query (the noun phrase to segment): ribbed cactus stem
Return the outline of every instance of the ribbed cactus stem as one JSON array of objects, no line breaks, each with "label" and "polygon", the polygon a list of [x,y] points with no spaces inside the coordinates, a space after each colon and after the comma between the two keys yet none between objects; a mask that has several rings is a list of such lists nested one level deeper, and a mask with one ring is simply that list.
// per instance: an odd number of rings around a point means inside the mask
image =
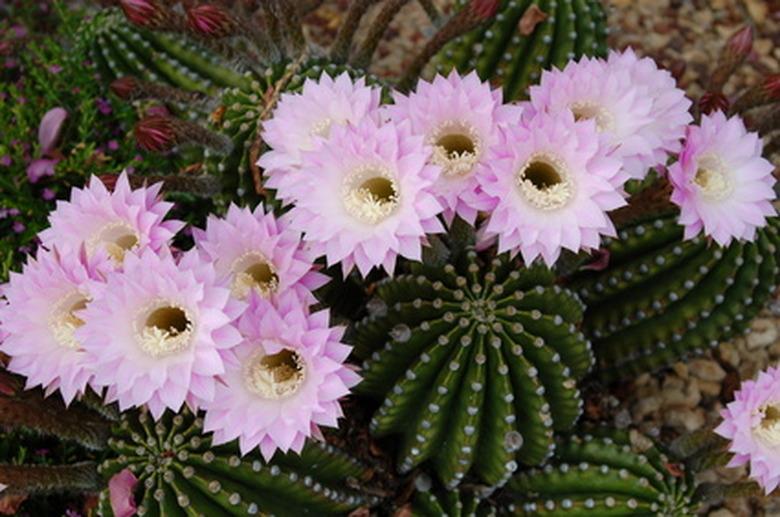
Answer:
[{"label": "ribbed cactus stem", "polygon": [[350,52],[354,37],[360,25],[361,20],[368,10],[378,0],[352,0],[343,22],[330,51],[330,57],[332,61],[339,63],[343,63],[347,61]]},{"label": "ribbed cactus stem", "polygon": [[748,122],[750,129],[757,132],[764,137],[775,131],[780,130],[780,105],[776,105],[767,110],[756,117],[750,119]]},{"label": "ribbed cactus stem", "polygon": [[357,68],[368,68],[372,58],[387,29],[397,14],[410,0],[388,0],[383,6],[379,14],[372,22],[367,35],[365,37],[359,50],[350,61],[351,65]]},{"label": "ribbed cactus stem", "polygon": [[458,12],[445,24],[441,28],[425,46],[407,69],[406,73],[400,81],[398,87],[400,91],[409,91],[414,85],[425,67],[435,55],[439,53],[449,42],[465,34],[491,19],[491,9],[482,8],[491,2],[485,1],[473,0],[470,4]]},{"label": "ribbed cactus stem", "polygon": [[102,482],[97,471],[97,465],[93,462],[82,462],[69,465],[55,466],[33,465],[0,465],[0,483],[8,487],[2,492],[3,496],[23,495],[43,495],[59,493],[72,493],[97,492],[102,488]]},{"label": "ribbed cactus stem", "polygon": [[76,404],[67,409],[59,398],[51,397],[44,399],[40,391],[22,391],[10,396],[0,396],[0,425],[6,428],[29,429],[45,435],[56,436],[62,439],[74,441],[90,449],[102,449],[105,445],[110,433],[110,422]]}]

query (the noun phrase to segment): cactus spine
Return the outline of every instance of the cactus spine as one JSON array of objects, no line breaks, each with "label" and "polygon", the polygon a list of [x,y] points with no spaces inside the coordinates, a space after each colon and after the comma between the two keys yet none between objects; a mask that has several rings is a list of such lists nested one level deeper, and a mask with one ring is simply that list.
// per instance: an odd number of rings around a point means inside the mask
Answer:
[{"label": "cactus spine", "polygon": [[554,273],[543,267],[524,268],[506,255],[485,259],[468,247],[447,265],[412,265],[410,273],[382,281],[377,288],[377,299],[371,302],[374,312],[354,327],[356,354],[365,360],[359,392],[385,400],[370,424],[374,435],[402,434],[399,468],[404,473],[426,460],[431,460],[438,475],[449,488],[456,486],[471,469],[489,485],[502,485],[518,467],[518,463],[541,464],[554,448],[553,430],[568,430],[580,415],[582,403],[576,383],[590,370],[592,358],[588,342],[578,328],[584,308],[576,295],[554,284]]},{"label": "cactus spine", "polygon": [[[202,420],[186,410],[176,415],[168,413],[157,424],[145,414],[124,415],[108,445],[114,456],[103,462],[99,469],[106,479],[128,467],[138,479],[143,491],[138,507],[138,515],[170,516],[185,515],[339,515],[361,506],[371,506],[379,502],[376,497],[363,495],[357,490],[346,487],[345,483],[359,484],[367,475],[367,470],[356,461],[328,445],[313,443],[307,444],[299,457],[293,454],[287,456],[277,455],[269,465],[254,453],[241,458],[232,446],[212,447],[210,439],[202,434]],[[111,515],[108,491],[103,491],[100,498],[100,515]]]},{"label": "cactus spine", "polygon": [[585,273],[570,284],[588,306],[585,318],[585,332],[592,337],[599,369],[605,378],[612,379],[658,368],[704,350],[747,330],[750,321],[768,301],[780,277],[779,263],[780,237],[777,219],[770,219],[770,224],[759,232],[754,243],[735,243],[723,250],[701,236],[689,241],[682,241],[683,228],[677,225],[675,213],[639,220],[623,226],[618,239],[605,243],[610,255],[610,265],[605,271]]},{"label": "cactus spine", "polygon": [[517,499],[509,508],[515,515],[540,516],[598,515],[665,516],[683,517],[697,515],[699,500],[692,474],[683,463],[676,463],[649,439],[636,433],[601,431],[593,435],[571,436],[560,440],[554,458],[544,468],[527,471],[513,478],[506,488]]},{"label": "cactus spine", "polygon": [[[476,70],[481,77],[503,85],[506,100],[526,97],[529,84],[537,82],[543,70],[555,67],[562,68],[569,60],[578,58],[584,55],[605,56],[607,52],[606,39],[607,35],[606,14],[600,0],[503,0],[498,13],[491,23],[454,40],[440,53],[435,62],[438,70],[444,74],[454,68],[462,72]],[[535,14],[538,25],[523,28]],[[468,4],[467,0],[457,0],[460,7]]]}]

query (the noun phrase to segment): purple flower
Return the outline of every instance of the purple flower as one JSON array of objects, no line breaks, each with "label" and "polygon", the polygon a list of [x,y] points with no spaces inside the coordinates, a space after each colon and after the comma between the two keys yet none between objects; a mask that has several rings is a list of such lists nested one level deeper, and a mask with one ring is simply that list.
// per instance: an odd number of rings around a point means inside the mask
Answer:
[{"label": "purple flower", "polygon": [[23,26],[19,25],[16,25],[10,28],[13,30],[15,34],[16,38],[21,38],[25,37],[28,33],[27,29]]},{"label": "purple flower", "polygon": [[112,109],[110,101],[99,97],[96,101],[99,110],[101,114],[105,115],[109,115],[112,113]]},{"label": "purple flower", "polygon": [[41,148],[41,152],[44,156],[49,155],[56,145],[60,137],[64,123],[68,116],[68,112],[59,106],[48,111],[43,117],[40,124],[38,132],[38,137]]},{"label": "purple flower", "polygon": [[0,165],[5,166],[3,167],[8,167],[12,164],[12,160],[10,156],[9,155],[5,155],[1,157],[0,158]]},{"label": "purple flower", "polygon": [[16,208],[13,208],[8,210],[8,215],[12,217],[16,217],[16,216],[20,215],[20,211]]},{"label": "purple flower", "polygon": [[37,183],[42,178],[46,176],[53,176],[55,172],[55,168],[59,160],[55,159],[40,158],[32,161],[28,166],[26,172],[30,183]]},{"label": "purple flower", "polygon": [[129,469],[124,469],[112,477],[109,482],[109,491],[111,507],[113,512],[116,517],[131,517],[136,514],[137,507],[134,498],[133,493],[138,481],[138,480]]},{"label": "purple flower", "polygon": [[108,149],[111,151],[115,151],[119,149],[120,147],[119,143],[115,140],[110,140],[107,144]]},{"label": "purple flower", "polygon": [[49,70],[50,73],[55,74],[59,74],[63,69],[60,65],[56,64],[49,66],[48,70]]},{"label": "purple flower", "polygon": [[44,200],[49,201],[55,199],[56,195],[56,193],[52,190],[48,188],[44,188],[41,194],[41,196]]},{"label": "purple flower", "polygon": [[20,234],[24,232],[26,228],[26,227],[23,223],[19,221],[15,221],[12,227],[13,231],[18,234]]}]

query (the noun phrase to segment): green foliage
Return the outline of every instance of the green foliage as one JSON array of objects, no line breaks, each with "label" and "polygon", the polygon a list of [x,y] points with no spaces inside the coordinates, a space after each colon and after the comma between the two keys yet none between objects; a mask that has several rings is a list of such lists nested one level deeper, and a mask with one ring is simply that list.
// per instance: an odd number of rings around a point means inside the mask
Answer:
[{"label": "green foliage", "polygon": [[[493,22],[456,39],[443,49],[436,60],[437,69],[446,74],[452,67],[464,73],[475,69],[483,79],[503,85],[505,98],[509,100],[527,97],[528,86],[539,81],[542,70],[554,67],[562,68],[571,59],[586,55],[605,56],[607,52],[606,38],[607,34],[606,15],[600,0],[503,0],[499,12]],[[525,12],[536,7],[547,16],[535,26],[530,34],[522,35],[520,27]],[[457,0],[457,6],[467,5],[468,0]]]},{"label": "green foliage", "polygon": [[683,228],[677,224],[675,212],[665,216],[636,221],[619,229],[619,238],[604,243],[611,256],[609,266],[605,271],[582,273],[571,285],[588,306],[585,318],[586,333],[592,337],[600,374],[609,379],[650,371],[704,350],[749,329],[749,323],[767,303],[779,279],[780,223],[776,218],[770,219],[768,226],[758,232],[755,242],[737,242],[723,249],[701,236],[682,242]]},{"label": "green foliage", "polygon": [[510,508],[514,514],[532,516],[560,516],[581,515],[649,517],[659,515],[681,517],[697,515],[699,505],[692,473],[680,462],[676,462],[649,439],[637,433],[605,431],[560,439],[554,458],[542,469],[529,470],[514,477],[506,487],[516,501]]},{"label": "green foliage", "polygon": [[[270,464],[264,462],[257,452],[241,457],[234,442],[226,446],[213,447],[209,437],[202,434],[203,421],[186,410],[177,415],[167,412],[157,424],[145,414],[125,414],[115,430],[113,438],[108,442],[113,456],[102,463],[100,470],[106,480],[128,467],[139,480],[138,514],[172,517],[182,515],[206,515],[210,516],[270,514],[283,516],[343,514],[362,506],[373,506],[379,500],[349,486],[359,486],[371,474],[360,463],[330,446],[313,442],[307,444],[301,454],[276,455]],[[112,516],[107,489],[100,496],[99,515]]]},{"label": "green foliage", "polygon": [[[68,196],[71,186],[81,186],[91,174],[115,173],[127,167],[152,168],[163,162],[159,157],[138,161],[134,140],[126,135],[136,116],[132,106],[111,103],[103,97],[101,85],[95,81],[94,72],[87,64],[87,56],[68,42],[69,30],[83,19],[83,13],[54,4],[61,21],[58,32],[25,43],[17,58],[19,65],[11,79],[0,83],[0,125],[3,129],[3,137],[0,143],[0,267],[0,283],[6,279],[8,271],[21,261],[37,233],[45,226],[47,215],[54,201],[43,199],[43,194],[60,198]],[[29,182],[26,170],[32,160],[43,157],[38,141],[38,128],[44,113],[55,107],[64,108],[68,113],[58,148],[48,157],[59,160],[53,177],[43,177],[36,185]]]},{"label": "green foliage", "polygon": [[374,435],[401,434],[399,469],[405,473],[425,460],[432,460],[436,472],[448,487],[456,486],[470,469],[491,486],[503,484],[519,464],[540,464],[554,449],[553,430],[568,431],[581,414],[582,402],[577,384],[593,364],[590,346],[578,328],[585,308],[574,294],[554,284],[554,273],[540,265],[527,268],[505,255],[484,258],[468,245],[450,256],[441,248],[442,255],[426,264],[412,264],[410,273],[379,282],[367,318],[355,325],[352,339],[357,357],[365,360],[358,392],[385,399],[370,425]]}]

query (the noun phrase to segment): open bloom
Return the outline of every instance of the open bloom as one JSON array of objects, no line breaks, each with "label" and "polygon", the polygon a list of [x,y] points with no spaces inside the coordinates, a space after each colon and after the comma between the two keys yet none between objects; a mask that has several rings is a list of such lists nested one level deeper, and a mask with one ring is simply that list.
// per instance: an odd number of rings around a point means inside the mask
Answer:
[{"label": "open bloom", "polygon": [[729,451],[735,454],[728,466],[733,467],[749,464],[751,478],[758,482],[768,495],[780,484],[780,368],[771,368],[759,374],[756,380],[745,381],[735,395],[735,400],[727,405],[721,414],[724,420],[714,431],[730,441]]},{"label": "open bloom", "polygon": [[729,119],[720,111],[703,117],[699,126],[692,126],[688,128],[685,146],[677,162],[669,168],[669,178],[674,187],[671,200],[681,208],[680,224],[685,226],[685,239],[693,238],[702,231],[724,247],[734,239],[754,240],[756,229],[766,225],[766,217],[776,215],[771,202],[775,197],[774,186],[773,165],[761,157],[762,143],[757,134],[747,132],[742,120],[736,116]]},{"label": "open bloom", "polygon": [[349,393],[349,389],[359,382],[359,376],[343,364],[352,348],[340,342],[344,331],[342,327],[330,327],[328,310],[310,314],[294,293],[282,294],[277,305],[258,297],[238,322],[245,341],[235,349],[235,361],[229,362],[212,402],[207,405],[204,426],[205,431],[213,431],[214,444],[222,444],[238,438],[241,452],[245,455],[257,446],[269,461],[277,450],[300,452],[308,436],[320,437],[318,426],[335,426],[342,415],[339,399]]},{"label": "open bloom", "polygon": [[610,156],[598,135],[593,120],[576,122],[569,112],[553,116],[539,112],[527,125],[515,124],[503,128],[500,143],[491,150],[486,162],[488,166],[480,170],[480,181],[485,192],[496,198],[496,206],[483,230],[482,241],[489,241],[498,236],[498,252],[521,253],[527,265],[540,255],[548,265],[553,265],[564,247],[574,252],[598,248],[601,235],[615,236],[615,229],[606,213],[625,204],[621,189],[614,185],[616,176],[620,174],[620,162]]},{"label": "open bloom", "polygon": [[231,323],[244,307],[230,301],[228,289],[218,285],[213,266],[200,260],[196,253],[186,253],[177,265],[170,253],[156,254],[148,249],[139,254],[127,253],[123,270],[108,276],[106,285],[80,314],[85,323],[75,334],[91,358],[95,372],[93,385],[107,388],[107,401],[118,401],[121,410],[146,404],[157,420],[167,408],[178,411],[186,400],[194,407],[214,397],[215,376],[224,373],[224,358],[242,338]]},{"label": "open bloom", "polygon": [[98,249],[105,249],[118,266],[122,263],[125,254],[128,250],[139,251],[148,248],[156,252],[167,246],[170,240],[183,226],[182,222],[174,220],[163,220],[173,204],[158,199],[161,183],[136,189],[131,189],[126,173],[122,172],[116,183],[114,190],[110,192],[97,176],[92,176],[88,187],[81,189],[73,188],[70,201],[58,201],[55,209],[49,216],[50,227],[39,234],[43,247],[50,248],[56,246],[63,250],[75,250],[85,245],[88,253],[92,254]]},{"label": "open bloom", "polygon": [[272,212],[266,213],[260,204],[253,212],[249,209],[231,205],[224,220],[210,215],[205,231],[195,230],[194,235],[198,249],[213,263],[219,278],[226,279],[234,297],[245,301],[251,293],[272,299],[288,291],[294,291],[303,303],[311,304],[317,301],[311,292],[326,283],[328,277],[314,271],[312,262],[307,253],[302,249],[300,232],[290,229],[286,223],[275,218]]},{"label": "open bloom", "polygon": [[615,70],[627,70],[635,84],[641,85],[643,94],[652,99],[652,118],[650,124],[641,129],[642,134],[649,140],[661,143],[654,146],[651,154],[638,153],[633,156],[623,152],[625,170],[632,178],[641,178],[645,176],[649,168],[665,165],[670,155],[678,153],[682,147],[682,140],[685,134],[686,126],[693,121],[690,109],[692,102],[677,85],[675,79],[669,71],[660,68],[652,58],[639,58],[632,49],[628,48],[622,52],[611,50],[607,60],[608,67]]},{"label": "open bloom", "polygon": [[111,267],[104,253],[88,258],[84,252],[61,254],[56,248],[50,251],[40,249],[35,259],[30,258],[21,273],[11,273],[9,282],[3,289],[7,304],[0,303],[0,334],[5,334],[0,350],[10,356],[9,370],[27,377],[27,388],[42,386],[47,393],[59,390],[67,405],[76,395],[84,393],[92,374],[89,358],[74,332],[85,323],[81,311],[96,293]]},{"label": "open bloom", "polygon": [[596,127],[612,147],[612,154],[621,159],[625,173],[634,178],[642,179],[651,168],[665,164],[669,154],[679,150],[686,125],[693,119],[688,111],[691,104],[669,73],[662,70],[649,58],[640,59],[629,49],[624,53],[612,52],[609,61],[587,57],[568,63],[564,69],[544,72],[540,84],[530,89],[531,102],[535,110],[555,114],[564,110],[573,113],[576,119],[593,119],[596,123]]},{"label": "open bloom", "polygon": [[420,81],[415,92],[408,96],[398,93],[393,94],[395,103],[386,107],[391,119],[396,122],[409,121],[413,133],[424,137],[427,144],[434,148],[430,162],[441,167],[442,173],[435,186],[436,194],[445,209],[445,217],[449,222],[456,214],[473,225],[477,212],[491,209],[491,198],[481,191],[475,172],[487,155],[487,150],[498,141],[498,125],[519,119],[522,110],[515,106],[503,105],[501,89],[491,89],[490,84],[481,82],[475,71],[463,78],[454,70],[448,77],[437,76],[432,82]]},{"label": "open bloom", "polygon": [[272,117],[263,124],[262,139],[272,149],[263,154],[258,162],[259,166],[264,168],[268,187],[278,190],[278,197],[287,202],[293,201],[291,187],[299,181],[301,160],[301,153],[315,149],[330,133],[332,127],[350,123],[355,124],[368,117],[376,119],[382,91],[365,85],[365,79],[361,78],[354,82],[346,72],[334,79],[324,72],[318,81],[307,79],[300,93],[286,93],[282,95]]},{"label": "open bloom", "polygon": [[441,169],[428,163],[431,153],[421,137],[412,135],[407,124],[390,123],[379,125],[367,118],[357,126],[339,126],[332,129],[330,137],[318,150],[304,153],[301,180],[290,188],[290,194],[298,200],[289,214],[292,228],[304,232],[304,238],[315,256],[326,256],[329,264],[341,263],[345,276],[356,265],[365,277],[373,267],[383,266],[392,275],[398,254],[413,260],[420,260],[425,234],[444,230],[436,216],[443,210],[431,191]]}]

